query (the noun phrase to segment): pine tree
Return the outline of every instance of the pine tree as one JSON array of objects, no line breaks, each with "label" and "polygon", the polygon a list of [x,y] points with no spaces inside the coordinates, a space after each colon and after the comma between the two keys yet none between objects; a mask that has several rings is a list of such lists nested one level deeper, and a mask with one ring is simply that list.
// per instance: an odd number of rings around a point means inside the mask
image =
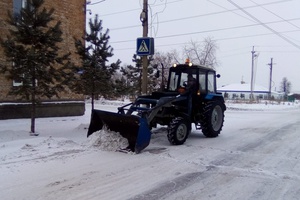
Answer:
[{"label": "pine tree", "polygon": [[125,95],[126,97],[129,93],[129,88],[127,80],[122,76],[121,78],[116,80],[115,83],[115,88],[114,95],[117,97],[121,97],[123,101],[125,99]]},{"label": "pine tree", "polygon": [[148,82],[147,89],[148,93],[151,93],[160,89],[160,83],[158,79],[159,77],[157,76],[158,66],[157,64],[152,64],[151,59],[150,64],[148,68]]},{"label": "pine tree", "polygon": [[7,58],[7,62],[0,65],[1,72],[8,74],[7,78],[11,80],[15,80],[22,83],[21,86],[16,87],[12,87],[9,94],[14,95],[31,102],[31,133],[34,134],[35,132],[36,104],[40,102],[41,97],[46,97],[50,98],[54,96],[58,97],[58,93],[64,90],[64,86],[61,83],[63,79],[62,74],[63,72],[57,67],[69,64],[69,54],[64,55],[62,56],[58,53],[60,49],[58,45],[62,40],[62,32],[60,26],[61,24],[58,20],[53,27],[49,25],[54,19],[52,16],[54,12],[54,9],[46,10],[43,6],[44,0],[28,0],[26,7],[21,9],[20,16],[15,17],[8,11],[9,18],[8,22],[12,27],[10,34],[6,40],[1,39],[1,44],[3,47]]},{"label": "pine tree", "polygon": [[[78,76],[74,76],[72,82],[70,82],[72,86],[76,92],[81,94],[90,95],[92,100],[92,109],[94,109],[94,99],[101,95],[105,97],[109,95],[113,91],[111,77],[119,67],[121,61],[118,60],[117,62],[107,66],[106,65],[108,58],[113,56],[113,49],[108,43],[110,38],[108,34],[109,30],[108,29],[103,33],[102,20],[99,20],[98,15],[96,15],[93,22],[91,18],[89,21],[89,32],[86,32],[84,37],[81,39],[75,39],[75,44],[78,54],[82,60],[82,65],[74,68],[73,69],[74,74]],[[80,75],[78,75],[79,71]]]},{"label": "pine tree", "polygon": [[[141,94],[142,80],[142,59],[135,54],[134,53],[132,61],[135,63],[135,66],[129,65],[124,68],[121,68],[121,71],[126,78],[127,78],[127,82],[129,83],[129,88],[128,90],[130,95],[133,96],[139,95]],[[147,88],[148,93],[158,90],[159,86],[158,81],[156,76],[157,70],[157,65],[153,65],[150,63],[154,60],[153,59],[150,55],[148,62],[149,62],[147,70],[148,75]]]}]

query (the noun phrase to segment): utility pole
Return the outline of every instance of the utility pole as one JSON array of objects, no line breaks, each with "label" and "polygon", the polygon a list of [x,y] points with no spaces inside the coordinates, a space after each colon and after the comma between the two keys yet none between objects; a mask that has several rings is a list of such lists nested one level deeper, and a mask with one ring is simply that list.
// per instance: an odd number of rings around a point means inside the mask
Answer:
[{"label": "utility pole", "polygon": [[253,91],[254,77],[254,60],[255,56],[254,45],[253,48],[251,52],[252,54],[252,58],[251,73],[251,89],[250,98],[250,102],[252,102],[254,100],[253,95]]},{"label": "utility pole", "polygon": [[271,91],[272,85],[271,87],[272,83],[272,74],[273,62],[273,58],[271,58],[271,62],[268,64],[270,67],[270,73],[269,88],[269,100],[271,100]]},{"label": "utility pole", "polygon": [[[142,94],[147,94],[148,70],[148,58],[145,54],[145,56],[142,56]],[[148,0],[144,0],[143,3],[143,10],[141,14],[140,18],[142,22],[143,28],[143,37],[147,37],[148,35]]]}]

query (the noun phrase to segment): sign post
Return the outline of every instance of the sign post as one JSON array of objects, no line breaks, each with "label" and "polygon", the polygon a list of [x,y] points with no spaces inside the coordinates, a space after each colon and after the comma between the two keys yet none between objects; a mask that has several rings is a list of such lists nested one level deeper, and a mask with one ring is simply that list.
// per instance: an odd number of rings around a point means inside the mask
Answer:
[{"label": "sign post", "polygon": [[137,38],[137,50],[136,48],[137,55],[142,57],[142,66],[143,64],[142,73],[142,93],[143,95],[147,94],[147,89],[148,69],[148,65],[149,65],[147,56],[149,55],[153,55],[154,53],[154,38],[148,37],[140,37],[142,38]]},{"label": "sign post", "polygon": [[[137,39],[139,44],[137,48],[137,55],[141,55],[142,59],[142,91],[141,91],[143,95],[147,94],[147,90],[148,74],[148,62],[147,53],[150,47],[147,43],[146,40],[141,39]],[[148,37],[148,0],[143,0],[143,9],[140,15],[140,21],[142,22],[143,30],[143,37],[146,38]]]}]

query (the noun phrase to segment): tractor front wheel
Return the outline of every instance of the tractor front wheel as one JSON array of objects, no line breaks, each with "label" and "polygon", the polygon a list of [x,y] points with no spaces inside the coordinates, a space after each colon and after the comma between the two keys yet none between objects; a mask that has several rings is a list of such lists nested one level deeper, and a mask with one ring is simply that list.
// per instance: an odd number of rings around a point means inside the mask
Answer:
[{"label": "tractor front wheel", "polygon": [[186,140],[190,131],[188,124],[188,122],[181,117],[176,117],[178,118],[174,118],[170,123],[168,130],[168,139],[171,144],[175,145],[179,145],[183,144]]}]

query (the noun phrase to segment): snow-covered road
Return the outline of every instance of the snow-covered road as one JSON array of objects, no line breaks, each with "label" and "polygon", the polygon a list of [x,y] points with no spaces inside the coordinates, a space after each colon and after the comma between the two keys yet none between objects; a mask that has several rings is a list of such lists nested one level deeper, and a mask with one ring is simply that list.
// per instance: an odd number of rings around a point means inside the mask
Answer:
[{"label": "snow-covered road", "polygon": [[[171,146],[167,140],[165,126],[154,131],[150,145],[140,154],[123,153],[100,150],[92,146],[86,138],[86,127],[89,121],[89,112],[84,117],[46,118],[37,120],[37,126],[40,136],[36,137],[28,137],[29,120],[0,120],[0,198],[7,200],[20,199],[63,200],[87,199],[98,200],[113,200],[136,199],[151,200],[166,199],[170,200],[229,199],[233,200],[240,199],[299,199],[300,195],[300,110],[299,106],[286,106],[280,109],[264,105],[256,109],[229,109],[225,113],[225,121],[222,133],[216,138],[205,138],[200,132],[193,130],[184,146]],[[102,109],[113,110],[114,106],[97,105]],[[228,105],[229,108],[235,105]]]}]

